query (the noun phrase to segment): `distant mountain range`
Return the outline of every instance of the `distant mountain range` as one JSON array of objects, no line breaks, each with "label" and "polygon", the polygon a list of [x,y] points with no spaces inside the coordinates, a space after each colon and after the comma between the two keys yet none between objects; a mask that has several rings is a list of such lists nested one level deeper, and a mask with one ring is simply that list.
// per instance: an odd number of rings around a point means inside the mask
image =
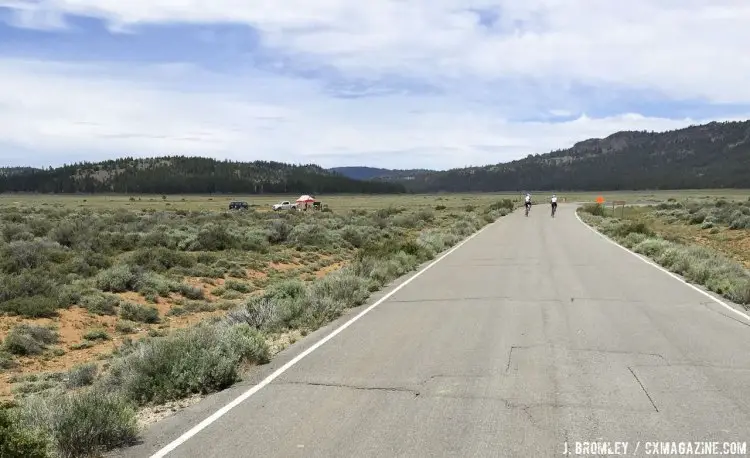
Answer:
[{"label": "distant mountain range", "polygon": [[714,122],[661,133],[638,131],[619,132],[602,139],[590,139],[577,143],[573,147],[544,154],[529,155],[525,158],[507,163],[434,172],[419,172],[405,179],[396,173],[372,179],[384,182],[401,183],[411,192],[489,192],[535,190],[557,190],[561,191],[584,190],[698,189],[715,188],[750,188],[750,121],[738,122]]},{"label": "distant mountain range", "polygon": [[293,165],[277,162],[256,161],[252,162],[235,162],[197,157],[169,156],[153,158],[126,158],[95,163],[79,163],[51,169],[13,168],[0,169],[0,192],[80,193],[171,194],[207,194],[216,193],[239,194],[290,193],[331,194],[338,193],[405,193],[405,187],[399,183],[356,180],[315,165]]},{"label": "distant mountain range", "polygon": [[0,168],[0,192],[84,193],[234,193],[238,194],[277,193],[404,193],[461,192],[610,190],[730,188],[750,188],[750,121],[738,122],[715,122],[662,133],[639,131],[618,132],[602,139],[590,139],[577,143],[571,148],[533,155],[506,163],[441,171],[423,169],[399,170],[369,167],[340,167],[325,169],[316,165],[293,165],[276,162],[234,162],[196,157],[173,156],[143,159],[127,158],[96,163],[82,163],[46,169],[24,167]]}]

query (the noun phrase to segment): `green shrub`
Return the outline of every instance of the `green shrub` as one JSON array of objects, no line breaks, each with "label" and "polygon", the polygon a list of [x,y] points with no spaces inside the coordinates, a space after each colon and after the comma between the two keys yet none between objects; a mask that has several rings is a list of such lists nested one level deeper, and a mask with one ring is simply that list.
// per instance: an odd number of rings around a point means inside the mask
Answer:
[{"label": "green shrub", "polygon": [[719,254],[706,247],[696,246],[686,246],[664,240],[651,238],[645,240],[634,247],[634,251],[647,255],[669,270],[684,276],[688,281],[705,286],[710,290],[740,304],[750,304],[750,276],[742,265]]},{"label": "green shrub", "polygon": [[374,228],[367,226],[346,225],[339,231],[342,239],[356,248],[360,248],[370,241],[375,237],[377,232]]},{"label": "green shrub", "polygon": [[226,315],[225,320],[232,324],[239,324],[243,323],[260,330],[272,330],[277,328],[281,321],[279,310],[275,302],[266,297],[253,297],[243,305],[232,310]]},{"label": "green shrub", "polygon": [[272,285],[265,292],[264,297],[279,299],[293,299],[303,297],[307,294],[307,287],[302,281],[296,280],[285,280]]},{"label": "green shrub", "polygon": [[231,232],[223,225],[211,223],[200,229],[196,238],[196,242],[190,251],[222,251],[241,247],[242,241],[236,233]]},{"label": "green shrub", "polygon": [[144,295],[168,297],[171,292],[179,292],[181,287],[179,283],[170,280],[154,272],[144,272],[139,275],[134,285],[134,289]]},{"label": "green shrub", "polygon": [[130,266],[124,265],[117,265],[99,273],[96,278],[96,287],[104,291],[113,292],[119,292],[132,291],[136,289],[138,278]]},{"label": "green shrub", "polygon": [[14,368],[18,365],[14,358],[12,354],[4,349],[0,349],[0,371]]},{"label": "green shrub", "polygon": [[44,436],[49,437],[58,456],[65,457],[98,456],[105,452],[116,448],[133,444],[137,438],[138,430],[135,408],[119,394],[104,391],[100,389],[85,389],[82,391],[48,397],[36,396],[27,400],[22,406],[23,421],[30,431],[41,432]]},{"label": "green shrub", "polygon": [[691,215],[689,219],[690,224],[700,224],[704,222],[707,216],[707,212],[703,209],[701,209]]},{"label": "green shrub", "polygon": [[0,312],[32,318],[48,318],[56,316],[59,304],[57,299],[53,297],[38,295],[35,296],[14,298],[0,303]]},{"label": "green shrub", "polygon": [[83,336],[84,340],[95,341],[101,341],[110,340],[110,337],[106,330],[102,329],[94,329],[86,332]]},{"label": "green shrub", "polygon": [[199,287],[186,284],[181,284],[179,287],[179,292],[185,297],[192,300],[204,299],[204,290]]},{"label": "green shrub", "polygon": [[598,204],[586,204],[582,207],[580,210],[595,216],[605,216],[605,210],[602,205],[597,203]]},{"label": "green shrub", "polygon": [[115,331],[125,334],[130,334],[136,332],[137,328],[137,323],[129,320],[118,320],[115,324]]},{"label": "green shrub", "polygon": [[70,345],[70,349],[75,351],[76,350],[80,350],[90,348],[94,346],[95,344],[91,341],[85,340],[79,343]]},{"label": "green shrub", "polygon": [[269,355],[264,336],[247,325],[215,325],[203,324],[195,327],[177,331],[167,337],[144,341],[138,344],[138,349],[129,354],[112,367],[112,384],[119,386],[132,399],[141,404],[152,402],[158,403],[181,398],[194,393],[207,393],[224,389],[239,380],[239,366],[244,363],[264,363],[268,361]]},{"label": "green shrub", "polygon": [[117,296],[110,294],[95,293],[91,295],[85,296],[81,299],[80,305],[85,308],[91,313],[98,315],[116,315],[116,307],[120,306],[121,300]]},{"label": "green shrub", "polygon": [[729,225],[730,229],[750,229],[750,216],[743,215],[734,217]]},{"label": "green shrub", "polygon": [[18,273],[27,269],[34,269],[44,266],[50,261],[63,261],[66,255],[59,244],[41,239],[34,240],[21,240],[13,241],[4,247],[0,255],[0,264],[3,270],[9,273]]},{"label": "green shrub", "polygon": [[288,238],[288,240],[298,246],[327,247],[335,244],[339,236],[337,232],[332,232],[321,224],[302,223],[294,227],[291,231]]},{"label": "green shrub", "polygon": [[426,260],[431,258],[432,254],[429,249],[424,246],[419,244],[415,241],[399,239],[390,239],[380,242],[367,244],[357,252],[356,259],[368,257],[376,259],[388,259],[400,252],[416,256],[419,260]]},{"label": "green shrub", "polygon": [[182,316],[190,313],[185,309],[181,307],[177,306],[172,308],[165,314],[168,316]]},{"label": "green shrub", "polygon": [[252,286],[246,282],[238,281],[233,279],[229,279],[224,283],[224,288],[228,290],[233,290],[242,293],[248,293],[252,291]]},{"label": "green shrub", "polygon": [[247,251],[251,251],[259,253],[263,253],[268,252],[269,242],[267,233],[256,230],[252,230],[246,232],[242,237],[240,243],[240,248]]},{"label": "green shrub", "polygon": [[653,230],[643,221],[638,221],[626,220],[620,222],[612,227],[612,228],[606,232],[617,237],[625,237],[629,234],[634,233],[642,234],[648,236],[653,236],[654,234]]},{"label": "green shrub", "polygon": [[407,210],[403,207],[394,207],[392,205],[386,208],[382,208],[375,211],[373,216],[376,218],[387,218],[392,216],[397,215]]},{"label": "green shrub", "polygon": [[58,341],[58,336],[56,332],[48,328],[44,327],[25,324],[20,324],[13,328],[9,333],[3,343],[4,349],[12,354],[25,356],[41,354],[48,346]]},{"label": "green shrub", "polygon": [[129,259],[129,263],[133,265],[139,266],[147,270],[152,270],[158,272],[164,272],[175,267],[191,268],[197,263],[194,257],[186,253],[173,250],[163,247],[156,247],[158,248],[140,249],[132,253]]},{"label": "green shrub", "polygon": [[656,205],[656,208],[660,210],[671,210],[683,208],[683,205],[680,203],[675,201],[675,200],[671,198],[666,202],[662,202]]},{"label": "green shrub", "polygon": [[91,385],[94,383],[98,370],[96,363],[86,363],[72,368],[67,374],[66,382],[66,387],[70,389],[78,388]]},{"label": "green shrub", "polygon": [[515,207],[512,200],[507,198],[493,203],[487,208],[491,211],[503,210],[507,210],[512,211]]},{"label": "green shrub", "polygon": [[230,300],[239,299],[245,296],[241,292],[234,290],[226,290],[222,295],[221,297],[227,300]]},{"label": "green shrub", "polygon": [[214,305],[210,302],[203,300],[192,300],[187,302],[184,306],[184,310],[189,313],[206,312],[210,312],[216,309]]},{"label": "green shrub", "polygon": [[46,392],[58,386],[58,383],[51,380],[39,380],[37,381],[23,382],[13,387],[12,392],[13,393],[21,397],[25,397],[31,394]]},{"label": "green shrub", "polygon": [[650,257],[655,257],[662,254],[666,249],[670,247],[670,243],[664,240],[652,238],[648,238],[634,246],[633,249],[635,252],[643,254]]},{"label": "green shrub", "polygon": [[26,240],[24,241],[33,240],[33,235],[24,224],[20,224],[7,223],[1,227],[4,240],[8,242],[21,241]]},{"label": "green shrub", "polygon": [[369,295],[366,279],[358,276],[350,269],[346,268],[328,275],[314,282],[311,288],[310,293],[313,298],[319,298],[328,297],[349,307],[361,305],[366,300]]},{"label": "green shrub", "polygon": [[35,434],[35,432],[25,427],[17,417],[16,412],[5,408],[0,408],[0,457],[46,458],[49,457],[47,438],[43,435]]},{"label": "green shrub", "polygon": [[125,320],[144,323],[156,323],[160,322],[159,313],[156,308],[128,302],[123,302],[120,307],[120,317]]},{"label": "green shrub", "polygon": [[292,226],[283,220],[279,219],[272,221],[268,228],[267,235],[267,240],[273,244],[277,244],[285,242],[288,238],[292,230]]}]

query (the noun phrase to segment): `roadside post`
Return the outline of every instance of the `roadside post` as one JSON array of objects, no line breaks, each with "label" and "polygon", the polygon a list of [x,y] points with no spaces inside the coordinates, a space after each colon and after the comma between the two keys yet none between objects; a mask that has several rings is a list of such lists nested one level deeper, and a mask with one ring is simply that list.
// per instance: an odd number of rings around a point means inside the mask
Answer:
[{"label": "roadside post", "polygon": [[615,216],[616,206],[618,206],[618,204],[621,208],[621,218],[624,218],[624,210],[626,203],[626,201],[613,201],[613,216]]}]

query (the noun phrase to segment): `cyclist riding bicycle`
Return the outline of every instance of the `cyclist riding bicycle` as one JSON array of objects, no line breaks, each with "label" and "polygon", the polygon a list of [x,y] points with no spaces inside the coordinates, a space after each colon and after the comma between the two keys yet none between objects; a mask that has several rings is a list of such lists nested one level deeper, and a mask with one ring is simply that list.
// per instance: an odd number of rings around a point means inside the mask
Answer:
[{"label": "cyclist riding bicycle", "polygon": [[553,216],[556,211],[557,205],[557,198],[555,194],[553,194],[551,198],[551,202],[552,212]]},{"label": "cyclist riding bicycle", "polygon": [[525,206],[527,211],[529,211],[531,208],[531,197],[530,193],[527,193],[525,197]]}]

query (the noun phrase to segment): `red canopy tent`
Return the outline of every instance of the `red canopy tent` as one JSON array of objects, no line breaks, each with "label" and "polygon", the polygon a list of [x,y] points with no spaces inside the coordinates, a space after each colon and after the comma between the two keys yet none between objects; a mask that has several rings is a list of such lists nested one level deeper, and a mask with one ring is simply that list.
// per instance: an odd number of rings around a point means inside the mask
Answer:
[{"label": "red canopy tent", "polygon": [[312,203],[316,201],[315,198],[309,195],[303,195],[295,201],[298,203]]}]

